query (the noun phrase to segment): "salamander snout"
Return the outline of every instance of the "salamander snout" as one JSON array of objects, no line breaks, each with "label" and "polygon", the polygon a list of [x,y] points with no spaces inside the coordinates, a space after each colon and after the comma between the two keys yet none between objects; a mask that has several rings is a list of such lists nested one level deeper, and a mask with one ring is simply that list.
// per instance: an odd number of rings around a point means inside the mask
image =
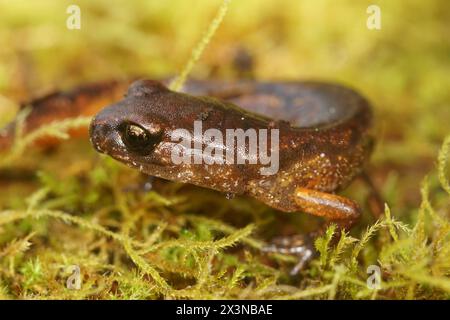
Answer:
[{"label": "salamander snout", "polygon": [[92,119],[89,129],[90,140],[93,146],[98,152],[103,153],[107,153],[108,150],[111,143],[111,139],[114,134],[114,130],[113,126],[100,116],[97,116]]}]

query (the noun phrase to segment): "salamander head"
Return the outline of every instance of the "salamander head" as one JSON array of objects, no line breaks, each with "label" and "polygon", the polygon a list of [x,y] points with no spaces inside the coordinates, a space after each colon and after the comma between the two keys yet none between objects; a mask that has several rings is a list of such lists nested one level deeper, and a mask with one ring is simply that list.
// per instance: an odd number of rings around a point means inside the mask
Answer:
[{"label": "salamander head", "polygon": [[[195,178],[203,177],[198,164],[174,160],[174,154],[179,155],[181,151],[186,154],[192,154],[196,152],[189,146],[180,148],[180,141],[192,141],[191,134],[194,130],[194,122],[211,110],[211,101],[181,93],[171,91],[159,82],[150,80],[141,80],[132,84],[129,88],[125,99],[105,108],[94,117],[90,126],[90,139],[95,149],[147,174],[177,181],[190,182]],[[211,112],[212,123],[215,123]]]},{"label": "salamander head", "polygon": [[95,149],[112,157],[126,164],[144,171],[147,164],[153,164],[166,165],[170,163],[170,153],[168,148],[170,141],[170,127],[166,124],[170,122],[169,116],[165,101],[170,100],[170,95],[175,94],[167,89],[164,85],[158,82],[149,80],[140,80],[133,83],[129,88],[125,99],[105,108],[94,117],[90,125],[90,139]]},{"label": "salamander head", "polygon": [[[224,164],[225,151],[241,160],[246,154],[244,128],[265,128],[267,123],[257,118],[252,118],[250,114],[244,113],[234,105],[206,97],[198,97],[171,91],[158,82],[152,81],[139,81],[131,85],[125,99],[102,110],[91,122],[90,131],[91,142],[96,150],[139,170],[146,174],[180,182],[186,182],[228,192],[242,193],[246,186],[244,182],[249,175],[255,175],[259,170],[261,163],[246,170],[246,176],[242,172],[242,165]],[[224,141],[224,132],[230,128],[242,134],[244,142],[234,144],[234,136],[230,139],[233,143],[230,148]],[[256,151],[252,156],[256,159]]]}]

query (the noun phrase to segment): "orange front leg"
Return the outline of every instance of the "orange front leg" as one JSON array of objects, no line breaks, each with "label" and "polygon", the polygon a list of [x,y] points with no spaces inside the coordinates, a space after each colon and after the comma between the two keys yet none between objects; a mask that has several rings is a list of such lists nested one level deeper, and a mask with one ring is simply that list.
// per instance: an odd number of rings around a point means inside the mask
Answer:
[{"label": "orange front leg", "polygon": [[358,205],[353,201],[347,198],[333,194],[302,188],[296,188],[294,200],[298,206],[298,210],[310,214],[323,217],[329,221],[337,224],[341,228],[347,229],[351,228],[361,215],[361,211]]}]

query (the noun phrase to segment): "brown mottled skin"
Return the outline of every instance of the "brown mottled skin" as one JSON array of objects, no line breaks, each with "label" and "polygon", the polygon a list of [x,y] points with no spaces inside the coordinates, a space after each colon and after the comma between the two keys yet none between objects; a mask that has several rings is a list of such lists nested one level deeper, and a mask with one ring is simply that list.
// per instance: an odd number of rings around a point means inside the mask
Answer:
[{"label": "brown mottled skin", "polygon": [[[370,134],[372,115],[370,104],[355,91],[339,85],[314,82],[272,82],[240,81],[230,82],[189,80],[183,88],[183,93],[170,91],[162,82],[141,79],[130,86],[125,98],[118,102],[129,82],[114,82],[95,84],[81,87],[71,92],[54,94],[31,102],[32,110],[25,123],[26,132],[46,123],[80,115],[95,115],[90,127],[90,137],[95,149],[149,175],[192,184],[224,192],[251,196],[281,211],[290,212],[300,211],[323,217],[338,224],[341,228],[350,228],[360,215],[360,208],[353,200],[333,194],[346,186],[361,173],[372,147],[372,138]],[[185,164],[175,165],[171,160],[171,151],[175,144],[170,137],[173,130],[182,128],[192,132],[195,120],[202,120],[203,131],[214,127],[224,133],[226,129],[279,129],[279,170],[275,175],[260,175],[260,164],[223,165]],[[312,250],[306,248],[311,239],[297,238],[294,247],[283,239],[266,248],[268,252],[278,251],[298,254],[302,258],[294,270],[299,270],[312,254]],[[144,148],[130,148],[126,141],[125,131],[128,125],[138,126],[150,136],[152,143]],[[14,127],[14,122],[0,132],[0,151],[12,144]],[[242,152],[242,147],[237,146],[234,152]],[[107,103],[111,105],[98,112]],[[87,132],[72,132],[79,135]],[[53,141],[42,141],[47,144]]]}]

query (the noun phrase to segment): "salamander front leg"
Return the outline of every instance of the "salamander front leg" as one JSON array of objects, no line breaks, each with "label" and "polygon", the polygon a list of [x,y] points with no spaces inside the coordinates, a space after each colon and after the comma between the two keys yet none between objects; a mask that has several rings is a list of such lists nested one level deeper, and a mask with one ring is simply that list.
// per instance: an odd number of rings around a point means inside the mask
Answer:
[{"label": "salamander front leg", "polygon": [[[330,223],[336,223],[341,230],[345,230],[351,228],[360,216],[360,208],[355,202],[347,198],[333,194],[302,188],[297,188],[295,194],[294,200],[298,207],[298,211],[318,216],[324,217],[328,222],[325,227]],[[313,243],[313,239],[321,234],[326,228],[322,228],[319,232],[315,232],[309,235],[298,235],[291,237],[287,237],[275,238],[269,246],[262,249],[266,252],[277,252],[298,255],[299,261],[295,267],[291,270],[291,275],[296,275],[316,253]]]}]

